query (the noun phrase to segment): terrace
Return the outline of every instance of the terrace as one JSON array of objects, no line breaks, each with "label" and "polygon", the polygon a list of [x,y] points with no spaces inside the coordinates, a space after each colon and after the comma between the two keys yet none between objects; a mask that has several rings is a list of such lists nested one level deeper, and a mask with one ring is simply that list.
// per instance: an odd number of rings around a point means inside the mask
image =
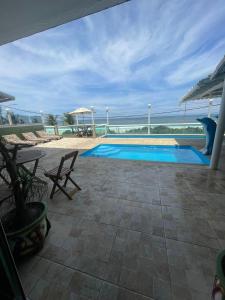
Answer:
[{"label": "terrace", "polygon": [[[209,299],[215,272],[215,257],[224,246],[224,211],[225,177],[223,171],[213,171],[204,166],[151,163],[140,161],[101,159],[80,157],[77,161],[73,177],[83,189],[76,193],[72,202],[59,192],[52,200],[46,199],[48,206],[48,213],[52,226],[43,250],[26,262],[19,266],[19,272],[24,287],[30,299],[122,299]],[[66,138],[34,147],[44,150],[47,154],[39,165],[45,169],[50,169],[58,164],[60,157],[71,149],[79,149],[80,153],[100,143],[126,143],[127,139],[93,139]],[[141,143],[186,143],[185,141],[169,139],[142,139]],[[201,141],[191,140],[192,145],[202,147]],[[131,139],[128,143],[139,143],[141,139]],[[41,177],[43,172],[40,168],[38,172]]]}]

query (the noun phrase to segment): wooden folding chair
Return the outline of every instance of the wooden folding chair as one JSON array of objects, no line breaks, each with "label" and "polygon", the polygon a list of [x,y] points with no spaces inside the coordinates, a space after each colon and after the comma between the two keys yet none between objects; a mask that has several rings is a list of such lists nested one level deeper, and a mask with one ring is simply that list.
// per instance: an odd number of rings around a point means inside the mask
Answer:
[{"label": "wooden folding chair", "polygon": [[[64,188],[66,187],[68,180],[79,190],[81,190],[81,189],[77,184],[70,176],[71,173],[74,169],[74,164],[78,154],[78,151],[74,151],[72,152],[67,154],[61,158],[61,161],[59,167],[57,167],[51,170],[44,173],[45,176],[49,178],[53,181],[53,185],[52,190],[50,195],[50,199],[52,199],[55,192],[57,192],[59,190],[61,190],[68,198],[72,200],[72,198],[70,194],[68,194]],[[63,166],[65,162],[66,161],[70,159],[72,159],[71,163],[69,167],[65,167]],[[63,179],[64,181],[63,185],[59,185],[59,181],[62,181]],[[56,187],[58,187],[57,191],[56,190]],[[73,190],[72,195],[74,192]]]}]

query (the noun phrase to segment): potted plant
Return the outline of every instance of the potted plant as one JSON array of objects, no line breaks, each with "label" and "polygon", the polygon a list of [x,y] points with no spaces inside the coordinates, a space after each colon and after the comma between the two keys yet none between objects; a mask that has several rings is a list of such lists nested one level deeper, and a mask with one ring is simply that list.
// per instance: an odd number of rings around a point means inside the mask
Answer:
[{"label": "potted plant", "polygon": [[47,218],[47,207],[45,203],[39,201],[29,202],[28,196],[30,191],[32,190],[33,182],[33,178],[30,174],[25,172],[22,168],[16,165],[16,148],[12,156],[2,141],[0,141],[0,151],[3,157],[5,164],[5,166],[10,178],[10,184],[12,189],[13,199],[13,205],[2,217],[2,221],[13,255],[17,259],[32,254],[40,250],[43,246],[46,235],[47,236],[50,226],[50,224]]}]

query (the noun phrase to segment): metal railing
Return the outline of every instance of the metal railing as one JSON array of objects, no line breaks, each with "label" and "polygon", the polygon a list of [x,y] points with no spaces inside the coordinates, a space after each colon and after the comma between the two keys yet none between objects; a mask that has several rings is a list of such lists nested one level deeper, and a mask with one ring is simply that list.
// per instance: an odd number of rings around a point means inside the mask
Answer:
[{"label": "metal railing", "polygon": [[78,129],[84,127],[91,127],[94,131],[96,136],[99,137],[107,135],[108,136],[115,134],[118,135],[150,135],[148,134],[155,135],[171,135],[169,134],[178,135],[204,135],[203,127],[201,123],[159,123],[155,124],[123,124],[119,125],[103,124],[95,124],[93,127],[93,124],[66,125],[58,126],[45,126],[45,130],[50,133],[56,133],[62,135],[72,135]]},{"label": "metal railing", "polygon": [[106,130],[105,130],[107,135],[114,134],[124,135],[122,134],[130,135],[156,135],[185,134],[185,135],[190,134],[201,134],[203,135],[204,133],[202,124],[198,123],[159,123],[155,124],[139,124],[117,125],[106,125]]},{"label": "metal railing", "polygon": [[0,127],[5,126],[25,125],[34,124],[38,124],[42,123],[42,118],[40,114],[34,114],[36,113],[30,114],[22,114],[19,110],[19,112],[15,110],[6,108],[1,106],[0,107]]}]

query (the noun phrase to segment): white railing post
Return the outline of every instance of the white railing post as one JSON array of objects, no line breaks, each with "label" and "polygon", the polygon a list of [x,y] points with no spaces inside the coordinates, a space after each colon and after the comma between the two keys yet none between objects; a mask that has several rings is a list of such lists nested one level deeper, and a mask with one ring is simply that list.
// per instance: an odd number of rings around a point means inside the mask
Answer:
[{"label": "white railing post", "polygon": [[91,112],[92,110],[91,116],[92,114],[92,120],[93,134],[93,138],[96,138],[96,131],[95,127],[94,112],[94,108],[95,107],[91,106]]},{"label": "white railing post", "polygon": [[151,132],[151,104],[148,104],[148,134],[152,133]]},{"label": "white railing post", "polygon": [[106,113],[107,125],[109,125],[109,107],[106,107]]},{"label": "white railing post", "polygon": [[59,135],[58,125],[55,125],[54,128],[55,134],[58,135]]},{"label": "white railing post", "polygon": [[208,112],[208,118],[211,118],[211,113],[213,101],[213,99],[209,99]]},{"label": "white railing post", "polygon": [[40,110],[41,117],[41,121],[44,127],[45,124],[44,115],[42,110]]},{"label": "white railing post", "polygon": [[14,124],[13,123],[10,109],[8,108],[6,108],[8,121],[10,126]]}]

